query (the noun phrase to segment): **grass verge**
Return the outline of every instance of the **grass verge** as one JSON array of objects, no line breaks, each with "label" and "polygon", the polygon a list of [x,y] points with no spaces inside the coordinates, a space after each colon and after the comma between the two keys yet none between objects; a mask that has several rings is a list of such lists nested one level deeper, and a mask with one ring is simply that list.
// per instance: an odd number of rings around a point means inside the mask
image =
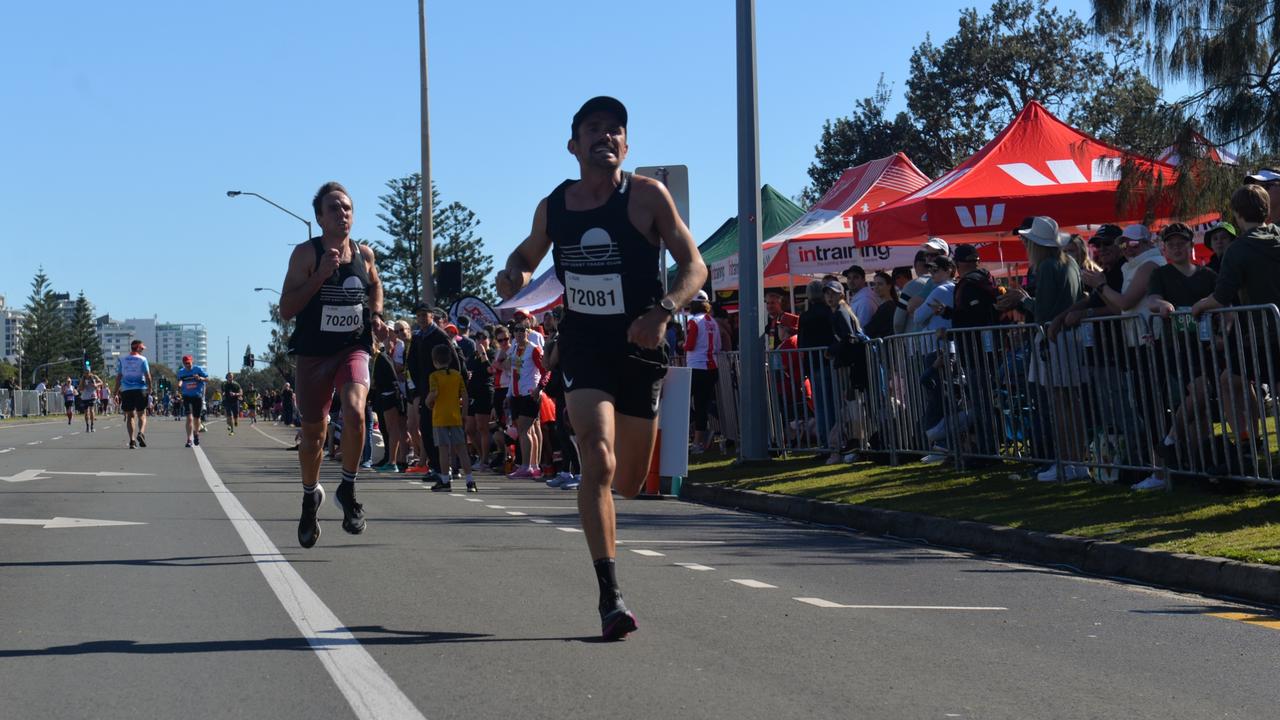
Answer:
[{"label": "grass verge", "polygon": [[827,466],[812,458],[792,458],[739,466],[730,459],[706,459],[691,466],[690,481],[867,506],[1113,541],[1161,550],[1280,565],[1280,492],[1255,488],[1231,495],[1215,494],[1186,483],[1177,484],[1173,492],[1137,493],[1120,484],[1107,486],[1084,482],[1062,484],[1036,482],[1030,467],[1009,464],[993,470],[965,471],[913,463],[888,468],[867,463]]}]

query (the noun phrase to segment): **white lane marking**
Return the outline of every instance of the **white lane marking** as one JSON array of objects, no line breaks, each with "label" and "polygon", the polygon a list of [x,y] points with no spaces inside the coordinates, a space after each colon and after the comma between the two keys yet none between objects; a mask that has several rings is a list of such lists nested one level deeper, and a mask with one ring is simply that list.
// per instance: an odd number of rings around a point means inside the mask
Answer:
[{"label": "white lane marking", "polygon": [[18,428],[52,424],[62,424],[58,421],[45,421],[43,422],[7,424],[0,425],[0,429],[13,429]]},{"label": "white lane marking", "polygon": [[563,532],[570,533],[582,533],[583,531],[577,528],[563,527],[557,527],[556,529]]},{"label": "white lane marking", "polygon": [[731,579],[730,582],[736,583],[750,588],[761,589],[776,589],[778,586],[751,579]]},{"label": "white lane marking", "polygon": [[486,506],[498,509],[512,509],[527,510],[531,509],[538,510],[571,510],[575,512],[577,511],[577,506]]},{"label": "white lane marking", "polygon": [[64,436],[55,436],[50,439],[52,440],[60,440],[64,438]]},{"label": "white lane marking", "polygon": [[527,516],[527,513],[519,511],[507,511],[506,514],[510,516]]},{"label": "white lane marking", "polygon": [[682,545],[723,545],[725,541],[691,541],[669,540],[616,540],[616,544],[659,544]]},{"label": "white lane marking", "polygon": [[75,436],[81,434],[78,432],[79,431],[70,433],[71,436]]},{"label": "white lane marking", "polygon": [[491,509],[496,509],[501,510],[506,509],[506,507],[501,505],[487,505],[484,507]]},{"label": "white lane marking", "polygon": [[531,522],[541,524],[551,524],[552,521],[550,520],[539,518],[529,518]]},{"label": "white lane marking", "polygon": [[674,563],[674,565],[686,568],[687,569],[695,571],[711,571],[715,568],[696,563]]},{"label": "white lane marking", "polygon": [[793,600],[823,608],[858,609],[909,610],[975,611],[1006,611],[1008,607],[988,606],[937,606],[915,605],[852,605],[837,603],[818,598],[797,597]]},{"label": "white lane marking", "polygon": [[256,424],[250,425],[250,427],[263,436],[272,441],[287,447],[292,447],[292,443],[282,441],[270,435],[258,428]]},{"label": "white lane marking", "polygon": [[89,527],[98,527],[136,525],[143,525],[147,523],[135,522],[62,517],[55,517],[49,520],[33,519],[12,519],[0,518],[0,524],[19,525],[33,525],[40,526],[44,529],[59,529]]},{"label": "white lane marking", "polygon": [[483,502],[483,500],[471,498],[464,498],[469,502]]},{"label": "white lane marking", "polygon": [[0,449],[0,454],[11,452],[15,450],[15,448],[7,448],[3,449]]},{"label": "white lane marking", "polygon": [[222,482],[201,447],[197,446],[193,451],[205,480],[276,596],[302,635],[307,640],[358,718],[365,720],[389,717],[426,720],[423,716],[355,637],[306,583],[269,538],[266,533]]},{"label": "white lane marking", "polygon": [[28,445],[28,446],[42,444],[42,441],[36,440],[38,441],[32,441],[25,444]]},{"label": "white lane marking", "polygon": [[632,549],[631,552],[642,556],[651,557],[665,557],[665,554],[656,551],[644,549]]},{"label": "white lane marking", "polygon": [[151,475],[147,473],[137,473],[110,471],[52,471],[44,469],[26,469],[12,476],[0,476],[0,481],[14,483],[50,479],[42,475],[69,475],[111,477],[138,476]]}]

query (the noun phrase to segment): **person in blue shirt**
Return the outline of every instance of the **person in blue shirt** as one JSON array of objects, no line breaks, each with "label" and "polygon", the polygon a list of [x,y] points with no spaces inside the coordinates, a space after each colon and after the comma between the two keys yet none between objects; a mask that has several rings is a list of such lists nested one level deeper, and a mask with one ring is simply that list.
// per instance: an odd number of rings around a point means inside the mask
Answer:
[{"label": "person in blue shirt", "polygon": [[176,375],[180,392],[182,396],[182,405],[186,412],[187,441],[185,447],[199,446],[200,442],[198,430],[203,409],[204,395],[209,376],[203,368],[193,364],[193,359],[191,355],[184,355],[182,359],[182,366],[177,370]]},{"label": "person in blue shirt", "polygon": [[[129,448],[146,447],[144,434],[146,429],[147,391],[152,385],[152,380],[147,359],[143,354],[146,348],[140,338],[131,341],[130,354],[118,360],[115,382],[115,394],[119,405],[125,416],[125,424],[129,440]],[[137,431],[135,440],[134,422],[137,418]]]}]

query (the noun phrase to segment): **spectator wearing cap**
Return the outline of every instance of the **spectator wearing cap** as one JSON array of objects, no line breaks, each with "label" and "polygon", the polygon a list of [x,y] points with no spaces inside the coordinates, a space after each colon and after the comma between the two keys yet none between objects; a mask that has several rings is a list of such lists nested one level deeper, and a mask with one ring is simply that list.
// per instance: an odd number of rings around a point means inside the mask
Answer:
[{"label": "spectator wearing cap", "polygon": [[915,277],[912,268],[907,266],[894,267],[890,275],[896,290],[900,291]]},{"label": "spectator wearing cap", "polygon": [[[1055,446],[1062,461],[1037,473],[1037,479],[1043,481],[1087,479],[1090,471],[1077,462],[1084,457],[1083,432],[1071,432],[1080,428],[1078,391],[1083,382],[1081,345],[1074,330],[1065,330],[1046,344],[1044,353],[1033,352],[1027,381],[1049,389],[1055,396],[1054,409]],[[996,304],[1002,310],[1017,304],[1038,324],[1048,324],[1079,300],[1081,289],[1081,270],[1063,249],[1057,222],[1048,216],[1034,217],[1029,227],[1018,231],[1027,250],[1028,259],[1036,274],[1036,294],[1032,297],[1024,288],[1014,287]]]},{"label": "spectator wearing cap", "polygon": [[854,315],[862,327],[869,324],[880,302],[880,298],[868,285],[864,269],[858,265],[854,264],[847,268],[843,273],[848,289],[849,297],[848,301]]},{"label": "spectator wearing cap", "polygon": [[891,336],[894,332],[894,317],[896,313],[899,296],[898,289],[890,275],[884,272],[876,272],[871,283],[871,289],[877,294],[879,305],[869,322],[864,325],[864,333],[870,338],[881,338]]},{"label": "spectator wearing cap", "polygon": [[1269,209],[1268,221],[1274,224],[1280,220],[1277,216],[1280,212],[1280,170],[1272,168],[1264,168],[1246,177],[1246,184],[1253,184],[1261,186],[1265,189],[1269,197]]},{"label": "spectator wearing cap", "polygon": [[1233,224],[1223,219],[1204,233],[1204,243],[1212,254],[1206,265],[1210,269],[1216,273],[1220,272],[1222,258],[1225,254],[1227,249],[1236,237],[1236,230]]},{"label": "spectator wearing cap", "polygon": [[[470,335],[470,319],[464,315],[460,315],[455,321],[455,326],[458,332],[457,336],[453,338],[455,343],[462,355],[464,363],[470,362],[475,353],[477,345]],[[469,374],[465,371],[463,373],[464,377]]]},{"label": "spectator wearing cap", "polygon": [[[1209,409],[1204,403],[1203,375],[1204,367],[1199,352],[1183,353],[1180,362],[1168,361],[1178,349],[1196,347],[1196,325],[1185,315],[1168,320],[1175,311],[1185,312],[1200,299],[1212,293],[1216,283],[1217,274],[1209,268],[1195,265],[1191,260],[1194,232],[1184,223],[1174,223],[1161,230],[1160,246],[1168,263],[1152,271],[1146,303],[1150,311],[1166,319],[1164,330],[1156,341],[1157,378],[1162,378],[1171,400],[1176,403],[1172,430],[1161,440],[1158,436],[1153,439],[1156,445],[1155,464],[1159,466],[1176,459],[1176,446],[1207,439],[1208,435],[1186,421],[1195,419],[1197,412],[1207,421]],[[1167,469],[1161,468],[1131,488],[1140,491],[1160,490],[1168,485]]]},{"label": "spectator wearing cap", "polygon": [[541,349],[544,348],[545,340],[543,333],[534,327],[535,323],[533,317],[527,312],[523,310],[516,310],[513,316],[513,321],[516,323],[524,322],[527,326],[527,342]]},{"label": "spectator wearing cap", "polygon": [[923,329],[912,322],[916,312],[925,301],[935,286],[931,278],[931,272],[921,266],[921,262],[926,264],[932,259],[942,256],[950,257],[950,246],[943,238],[933,237],[921,245],[917,258],[916,266],[918,277],[900,291],[900,303],[905,303],[902,327],[895,321],[895,329],[899,332],[913,332]]},{"label": "spectator wearing cap", "polygon": [[709,298],[705,291],[699,290],[687,307],[691,315],[686,325],[684,350],[686,354],[686,364],[692,370],[691,387],[691,398],[694,430],[693,441],[693,453],[703,453],[708,447],[708,424],[709,412],[718,376],[716,355],[723,350],[719,326],[711,316]]},{"label": "spectator wearing cap", "polygon": [[955,249],[954,257],[958,279],[955,285],[953,305],[947,316],[954,328],[984,327],[996,324],[999,319],[999,314],[994,307],[1000,295],[997,286],[989,271],[981,267],[979,253],[975,246],[968,244],[962,244]]},{"label": "spectator wearing cap", "polygon": [[[1106,285],[1119,292],[1122,287],[1124,280],[1123,270],[1124,258],[1118,242],[1124,232],[1118,225],[1105,224],[1100,226],[1088,243],[1089,247],[1092,251],[1094,264],[1081,266],[1082,271],[1086,269],[1101,270],[1106,277]],[[1099,294],[1093,293],[1084,296],[1053,320],[1048,330],[1049,338],[1054,339],[1061,330],[1078,327],[1081,321],[1107,306]]]},{"label": "spectator wearing cap", "polygon": [[923,249],[917,251],[913,263],[914,278],[908,280],[907,284],[899,286],[898,310],[894,317],[894,334],[916,331],[914,324],[908,311],[912,297],[921,296],[927,296],[926,288],[929,282],[928,262],[932,256]]},{"label": "spectator wearing cap", "polygon": [[[844,286],[837,280],[828,280],[823,283],[824,301],[831,310],[832,331],[834,336],[826,354],[827,358],[837,370],[856,367],[861,356],[861,376],[865,378],[865,353],[860,343],[861,325],[846,298]],[[842,461],[840,424],[836,422],[829,430],[828,441],[833,450],[826,464],[834,464]],[[865,382],[857,383],[860,378],[855,368],[853,380],[849,385],[849,394],[844,399],[851,402],[855,401],[854,390],[865,389]],[[839,398],[832,397],[832,401],[839,402]]]},{"label": "spectator wearing cap", "polygon": [[1118,314],[1133,314],[1146,298],[1151,274],[1156,268],[1168,264],[1159,248],[1155,246],[1153,234],[1145,225],[1134,224],[1126,227],[1121,236],[1122,252],[1127,260],[1122,267],[1122,284],[1119,292],[1108,285],[1105,274],[1099,271],[1085,271],[1082,275],[1083,282],[1105,303],[1106,311],[1094,313],[1094,315]]},{"label": "spectator wearing cap", "polygon": [[[1239,235],[1224,254],[1219,275],[1213,293],[1197,302],[1191,309],[1197,320],[1203,312],[1229,306],[1238,300],[1241,305],[1280,305],[1280,227],[1265,221],[1273,215],[1270,205],[1271,197],[1266,190],[1255,184],[1238,188],[1231,197],[1231,207]],[[1239,438],[1257,437],[1257,426],[1246,417],[1245,407],[1258,407],[1256,388],[1249,383],[1267,384],[1275,392],[1280,383],[1280,349],[1277,345],[1280,329],[1275,326],[1272,313],[1267,313],[1260,322],[1236,323],[1226,338],[1227,346],[1247,348],[1243,358],[1238,352],[1230,354],[1228,369],[1222,373],[1229,381],[1235,400],[1227,405],[1234,408],[1233,426]],[[1248,351],[1257,347],[1256,353]]]}]

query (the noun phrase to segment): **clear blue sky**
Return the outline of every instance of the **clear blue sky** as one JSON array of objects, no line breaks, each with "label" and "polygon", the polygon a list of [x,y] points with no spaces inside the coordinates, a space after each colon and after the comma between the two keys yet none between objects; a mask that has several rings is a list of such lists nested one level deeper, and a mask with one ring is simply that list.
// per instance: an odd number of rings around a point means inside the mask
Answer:
[{"label": "clear blue sky", "polygon": [[[227,337],[235,369],[246,344],[262,353],[269,337],[265,293],[253,293],[253,286],[279,287],[291,245],[304,239],[304,225],[252,197],[226,198],[226,189],[256,191],[310,219],[310,198],[321,182],[337,178],[351,190],[356,207],[355,237],[379,240],[377,199],[388,180],[419,168],[419,127],[417,3],[412,0],[288,3],[225,1],[214,4],[145,1],[116,3],[74,1],[58,3],[24,2],[7,7],[5,42],[0,45],[0,209],[8,223],[0,290],[10,305],[23,305],[37,267],[43,265],[56,290],[85,293],[100,313],[207,325],[211,372],[225,372]],[[699,242],[736,211],[734,4],[731,0],[650,0],[644,3],[554,2],[428,2],[433,173],[446,201],[462,201],[478,214],[487,248],[499,264],[526,233],[537,201],[577,168],[565,149],[570,116],[588,96],[612,93],[630,107],[629,166],[682,163],[690,167],[692,231]],[[894,85],[899,106],[910,52],[930,32],[937,43],[954,33],[960,3],[873,4],[843,0],[760,0],[757,15],[762,180],[790,196],[802,189],[824,119],[849,114],[854,101],[871,93],[882,71]],[[1088,16],[1088,0],[1063,0],[1058,6]]]}]

